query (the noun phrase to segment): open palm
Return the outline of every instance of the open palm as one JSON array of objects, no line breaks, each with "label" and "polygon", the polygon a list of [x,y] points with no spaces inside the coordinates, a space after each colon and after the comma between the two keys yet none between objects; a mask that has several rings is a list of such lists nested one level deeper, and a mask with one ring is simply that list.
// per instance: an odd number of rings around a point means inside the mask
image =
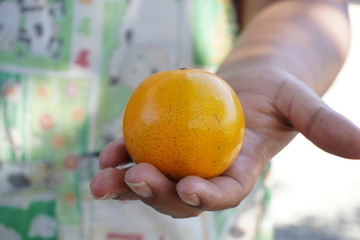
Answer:
[{"label": "open palm", "polygon": [[327,106],[315,92],[292,76],[283,72],[269,71],[239,71],[219,73],[222,77],[232,85],[242,103],[246,119],[246,132],[243,147],[238,157],[234,163],[223,175],[206,180],[196,176],[188,176],[177,182],[170,181],[152,165],[144,163],[123,169],[115,168],[131,161],[122,140],[114,141],[105,147],[100,156],[99,165],[102,170],[91,182],[91,190],[95,198],[138,199],[162,213],[175,217],[189,217],[198,215],[203,211],[210,211],[226,209],[238,205],[252,190],[258,177],[262,172],[270,159],[280,151],[300,132],[317,146],[330,153],[346,158],[360,159],[360,132],[359,128]]}]

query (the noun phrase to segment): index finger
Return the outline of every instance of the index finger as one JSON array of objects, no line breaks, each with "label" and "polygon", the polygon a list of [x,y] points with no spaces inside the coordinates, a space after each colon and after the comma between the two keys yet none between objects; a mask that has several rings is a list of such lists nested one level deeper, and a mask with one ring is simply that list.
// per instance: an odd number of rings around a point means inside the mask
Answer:
[{"label": "index finger", "polygon": [[115,167],[123,165],[132,162],[132,161],[126,149],[123,139],[118,139],[120,140],[115,140],[109,143],[104,147],[99,156],[99,169],[103,169],[111,167]]}]

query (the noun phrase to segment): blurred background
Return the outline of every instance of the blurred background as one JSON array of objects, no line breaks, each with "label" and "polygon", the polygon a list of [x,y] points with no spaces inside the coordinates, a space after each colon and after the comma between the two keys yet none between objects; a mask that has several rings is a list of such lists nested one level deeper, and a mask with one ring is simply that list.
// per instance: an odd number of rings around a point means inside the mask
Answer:
[{"label": "blurred background", "polygon": [[[271,210],[275,226],[275,240],[360,240],[360,161],[347,160],[327,154],[316,147],[302,136],[298,135],[296,139],[283,151],[273,159],[271,183],[273,191]],[[348,118],[360,127],[360,1],[351,1],[350,8],[350,15],[352,26],[352,43],[350,53],[346,63],[334,84],[324,97],[325,103]]]}]

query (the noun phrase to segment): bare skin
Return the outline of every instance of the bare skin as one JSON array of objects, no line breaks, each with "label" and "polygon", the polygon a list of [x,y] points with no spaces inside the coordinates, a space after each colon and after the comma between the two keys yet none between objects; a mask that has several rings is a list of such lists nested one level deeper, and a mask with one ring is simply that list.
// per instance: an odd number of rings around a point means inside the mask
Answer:
[{"label": "bare skin", "polygon": [[[257,179],[269,161],[291,141],[299,132],[323,150],[344,158],[360,159],[360,128],[333,110],[322,101],[320,96],[327,90],[336,77],[344,62],[347,54],[349,41],[349,25],[345,1],[318,0],[320,1],[303,0],[283,1],[258,1],[246,15],[245,28],[235,47],[223,64],[218,72],[236,91],[244,109],[247,129],[244,144],[240,154],[233,165],[221,176],[209,179],[204,179],[194,176],[185,177],[178,182],[170,181],[154,167],[149,164],[140,164],[124,169],[115,168],[130,162],[131,160],[121,139],[108,144],[102,151],[99,161],[100,173],[92,180],[90,187],[94,197],[102,199],[138,199],[162,213],[178,218],[197,216],[204,211],[221,210],[236,206],[251,192]],[[249,6],[257,1],[245,1]]]}]

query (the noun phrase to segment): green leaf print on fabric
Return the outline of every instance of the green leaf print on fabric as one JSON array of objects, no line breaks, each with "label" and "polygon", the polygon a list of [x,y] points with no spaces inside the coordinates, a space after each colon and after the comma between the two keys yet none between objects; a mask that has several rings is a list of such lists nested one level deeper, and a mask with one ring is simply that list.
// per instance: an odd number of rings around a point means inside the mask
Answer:
[{"label": "green leaf print on fabric", "polygon": [[26,114],[26,87],[27,83],[26,79],[23,75],[3,72],[0,71],[0,147],[0,161],[24,161],[25,157],[25,144],[22,140],[25,134]]},{"label": "green leaf print on fabric", "polygon": [[0,206],[0,236],[4,237],[9,236],[15,237],[20,236],[19,240],[57,240],[57,231],[55,219],[55,201],[45,202],[40,202],[33,202],[27,209],[23,209],[11,207]]},{"label": "green leaf print on fabric", "polygon": [[193,56],[195,64],[200,67],[217,67],[228,53],[234,43],[236,32],[236,28],[234,24],[234,20],[235,16],[233,10],[231,0],[209,0],[205,1],[201,0],[194,0],[192,14],[193,22],[192,26],[193,44],[194,51]]},{"label": "green leaf print on fabric", "polygon": [[[75,226],[81,224],[82,218],[82,209],[81,207],[82,193],[80,188],[82,183],[83,183],[80,178],[80,169],[77,168],[77,165],[74,169],[70,169],[66,166],[64,167],[68,169],[62,169],[61,171],[63,175],[61,180],[58,185],[56,190],[57,208],[57,218],[59,222],[65,225],[73,225]],[[66,164],[67,160],[66,158],[63,163]]]},{"label": "green leaf print on fabric", "polygon": [[[127,6],[127,1],[106,1],[104,5],[103,14],[104,17],[103,22],[102,37],[104,52],[101,64],[102,68],[101,73],[98,110],[96,114],[96,124],[93,130],[95,131],[95,149],[100,150],[107,142],[112,140],[114,128],[122,122],[121,118],[123,110],[128,99],[131,94],[131,90],[125,86],[116,79],[112,79],[109,73],[109,63],[112,55],[117,47],[118,41],[118,30],[122,22]],[[118,135],[121,135],[120,130]]]}]

